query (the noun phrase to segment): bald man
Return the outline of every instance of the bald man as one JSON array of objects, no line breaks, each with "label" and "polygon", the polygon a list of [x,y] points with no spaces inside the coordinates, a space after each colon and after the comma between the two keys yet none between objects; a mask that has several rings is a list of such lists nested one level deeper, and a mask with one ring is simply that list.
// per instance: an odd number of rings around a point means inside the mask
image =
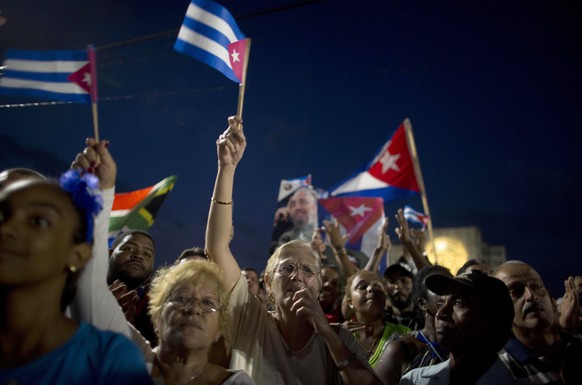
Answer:
[{"label": "bald man", "polygon": [[555,303],[546,288],[540,275],[528,264],[518,261],[509,261],[502,264],[493,272],[493,276],[504,282],[508,288],[514,307],[514,317],[512,330],[514,335],[506,344],[504,348],[500,353],[500,357],[515,377],[524,383],[539,384],[578,384],[581,378],[580,363],[582,359],[582,344],[572,336],[560,331]]}]

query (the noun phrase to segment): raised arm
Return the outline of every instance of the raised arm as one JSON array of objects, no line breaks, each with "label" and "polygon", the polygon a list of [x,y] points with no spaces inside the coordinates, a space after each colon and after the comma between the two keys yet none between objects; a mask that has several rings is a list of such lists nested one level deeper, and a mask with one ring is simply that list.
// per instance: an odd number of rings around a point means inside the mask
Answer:
[{"label": "raised arm", "polygon": [[377,246],[374,250],[373,255],[369,259],[366,265],[363,270],[372,271],[378,273],[379,266],[383,255],[390,252],[391,247],[391,243],[387,231],[389,220],[387,217],[384,217],[381,230],[378,236]]},{"label": "raised arm", "polygon": [[130,337],[130,332],[124,315],[116,300],[109,290],[106,281],[109,257],[108,252],[108,235],[109,219],[114,197],[114,187],[117,169],[116,164],[108,149],[109,141],[103,141],[97,143],[94,139],[90,138],[86,141],[86,147],[83,152],[78,154],[72,163],[70,168],[77,168],[96,175],[99,179],[104,201],[104,207],[95,220],[93,252],[92,258],[85,266],[79,277],[76,296],[71,306],[71,314],[75,319],[89,323],[101,329],[115,331]]},{"label": "raised arm", "polygon": [[333,221],[325,220],[323,222],[323,227],[327,235],[331,247],[338,261],[340,274],[344,280],[356,273],[358,271],[350,260],[345,246],[348,235],[342,235],[339,225],[336,219],[331,220]]},{"label": "raised arm", "polygon": [[431,263],[423,256],[421,251],[418,248],[415,242],[412,238],[408,224],[404,217],[403,210],[399,209],[396,214],[396,218],[399,223],[400,228],[396,228],[396,232],[402,244],[409,252],[418,270],[426,266],[431,266]]},{"label": "raised arm", "polygon": [[223,270],[226,285],[232,290],[239,278],[241,273],[240,268],[230,249],[230,237],[232,225],[233,205],[233,187],[235,171],[246,147],[246,139],[243,132],[242,121],[239,117],[233,116],[228,118],[228,127],[224,133],[220,135],[216,143],[217,147],[218,169],[213,192],[211,199],[206,234],[206,250],[210,260],[218,264]]}]

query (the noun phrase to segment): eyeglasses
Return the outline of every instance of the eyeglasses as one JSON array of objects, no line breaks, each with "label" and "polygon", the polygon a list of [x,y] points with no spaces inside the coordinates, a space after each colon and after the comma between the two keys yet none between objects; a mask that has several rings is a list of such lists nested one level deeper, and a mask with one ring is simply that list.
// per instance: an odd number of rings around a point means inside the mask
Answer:
[{"label": "eyeglasses", "polygon": [[308,265],[297,265],[290,263],[286,263],[281,265],[277,268],[277,272],[282,275],[290,276],[298,271],[302,273],[304,276],[311,277],[318,274],[319,270],[315,267]]},{"label": "eyeglasses", "polygon": [[184,310],[188,308],[192,309],[194,302],[198,302],[200,309],[204,312],[208,313],[217,312],[221,310],[223,306],[216,299],[209,297],[205,297],[200,299],[192,297],[180,296],[173,296],[168,301],[181,310]]}]

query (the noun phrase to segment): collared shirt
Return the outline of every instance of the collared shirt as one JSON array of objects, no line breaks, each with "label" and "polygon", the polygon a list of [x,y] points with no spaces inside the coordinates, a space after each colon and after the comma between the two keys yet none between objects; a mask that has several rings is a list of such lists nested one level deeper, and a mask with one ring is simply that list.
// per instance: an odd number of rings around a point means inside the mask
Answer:
[{"label": "collared shirt", "polygon": [[[415,369],[405,374],[400,380],[399,385],[448,385],[450,382],[450,359],[439,364]],[[521,384],[519,380],[513,378],[511,374],[498,357],[493,364],[478,380],[475,385],[504,385]]]},{"label": "collared shirt", "polygon": [[515,378],[519,379],[526,384],[540,384],[559,385],[563,384],[560,374],[559,369],[547,362],[544,358],[539,356],[516,338],[510,338],[504,347],[499,353],[499,357]]}]

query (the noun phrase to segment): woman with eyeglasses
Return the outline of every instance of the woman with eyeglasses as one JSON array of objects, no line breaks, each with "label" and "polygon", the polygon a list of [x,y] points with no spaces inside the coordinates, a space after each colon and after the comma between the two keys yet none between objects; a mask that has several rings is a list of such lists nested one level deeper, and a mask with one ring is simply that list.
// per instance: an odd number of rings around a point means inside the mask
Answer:
[{"label": "woman with eyeglasses", "polygon": [[206,237],[206,245],[209,258],[223,268],[225,286],[231,291],[230,312],[232,319],[227,334],[233,353],[231,367],[245,370],[259,385],[276,384],[382,384],[367,362],[366,355],[347,329],[334,330],[329,324],[319,304],[317,296],[321,287],[321,260],[309,244],[299,241],[291,241],[280,246],[268,260],[264,279],[269,298],[275,311],[268,312],[258,299],[248,293],[246,281],[236,260],[230,251],[229,237],[232,220],[232,198],[235,169],[245,150],[246,140],[242,130],[242,121],[237,117],[229,117],[229,126],[217,141],[218,171],[210,207]]},{"label": "woman with eyeglasses", "polygon": [[[158,385],[193,385],[197,384],[216,385],[254,385],[252,379],[245,373],[239,370],[229,370],[208,361],[210,347],[220,336],[228,317],[227,307],[228,301],[228,291],[224,285],[220,268],[215,264],[205,260],[188,260],[159,270],[152,282],[149,295],[150,299],[148,310],[158,338],[158,345],[154,350],[142,335],[126,321],[121,308],[115,299],[106,303],[104,307],[96,307],[94,302],[104,302],[104,296],[94,297],[91,292],[107,289],[106,281],[107,265],[107,250],[102,247],[96,254],[97,259],[89,271],[91,279],[86,275],[81,277],[80,284],[83,288],[79,302],[85,309],[82,315],[85,319],[96,311],[89,311],[95,308],[108,315],[100,318],[99,327],[128,334],[141,349],[150,375],[149,380]],[[84,151],[78,154],[72,166],[80,169],[87,173],[94,173],[102,179],[101,184],[109,188],[105,202],[106,217],[99,220],[107,219],[111,208],[116,172],[115,162],[104,146],[90,138]],[[103,232],[101,226],[95,233],[96,242],[105,244],[107,231]]]},{"label": "woman with eyeglasses", "polygon": [[203,260],[188,260],[176,265],[159,270],[152,282],[150,294],[149,312],[160,343],[154,350],[151,372],[154,383],[169,385],[212,384],[245,385],[255,384],[246,373],[240,370],[229,370],[208,361],[209,349],[219,338],[228,320],[228,292],[223,282],[221,269],[213,263]]}]

